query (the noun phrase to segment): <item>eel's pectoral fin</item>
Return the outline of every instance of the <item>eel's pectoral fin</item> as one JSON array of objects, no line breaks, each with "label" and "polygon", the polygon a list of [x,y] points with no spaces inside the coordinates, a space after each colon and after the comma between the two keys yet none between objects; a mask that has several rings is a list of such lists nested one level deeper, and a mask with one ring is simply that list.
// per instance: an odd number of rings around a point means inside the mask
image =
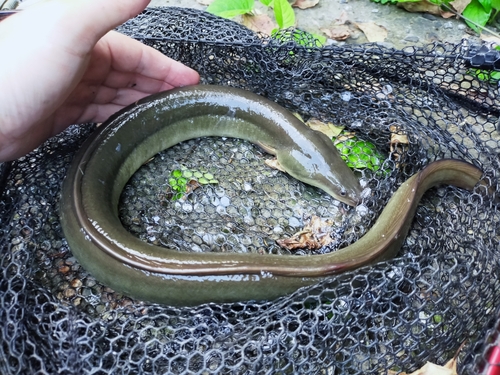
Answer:
[{"label": "eel's pectoral fin", "polygon": [[274,169],[287,173],[288,172],[284,169],[276,158],[272,158],[274,159],[268,159],[264,160],[265,164]]},{"label": "eel's pectoral fin", "polygon": [[255,142],[255,144],[265,152],[270,154],[272,155],[276,155],[276,149],[271,146],[261,142]]}]

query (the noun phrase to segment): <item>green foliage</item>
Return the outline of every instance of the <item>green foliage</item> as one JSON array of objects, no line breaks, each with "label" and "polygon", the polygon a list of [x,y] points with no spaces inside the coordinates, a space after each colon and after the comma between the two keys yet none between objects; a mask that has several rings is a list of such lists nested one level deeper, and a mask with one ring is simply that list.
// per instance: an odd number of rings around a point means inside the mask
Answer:
[{"label": "green foliage", "polygon": [[[207,9],[207,11],[215,15],[226,18],[231,18],[245,14],[251,14],[254,10],[254,0],[214,0]],[[259,0],[263,5],[273,8],[274,16],[279,27],[280,28],[272,31],[272,37],[279,35],[279,31],[290,28],[295,27],[295,14],[293,9],[288,0]],[[324,36],[308,33],[304,31],[300,31],[300,34],[293,34],[293,40],[302,45],[319,47],[326,42],[326,38]],[[302,37],[306,34],[308,34],[308,38]],[[313,43],[308,40],[313,39]]]},{"label": "green foliage", "polygon": [[469,4],[464,10],[462,14],[465,19],[468,26],[477,32],[480,33],[489,20],[492,13],[491,0],[472,0]]},{"label": "green foliage", "polygon": [[335,144],[342,158],[350,168],[363,169],[369,169],[377,172],[380,169],[384,159],[383,155],[378,152],[375,146],[371,142],[359,140],[355,136],[337,144]]},{"label": "green foliage", "polygon": [[215,0],[208,6],[207,11],[211,13],[219,16],[225,18],[232,18],[236,16],[251,12],[254,8],[254,0]]},{"label": "green foliage", "polygon": [[[463,11],[461,15],[469,27],[478,33],[480,33],[488,23],[493,23],[500,11],[500,0],[472,0]],[[427,2],[436,5],[441,6],[444,11],[451,10],[449,3],[453,0],[427,0]],[[395,4],[405,2],[415,2],[426,1],[424,0],[371,0],[371,1],[382,4],[388,4],[386,3]]]},{"label": "green foliage", "polygon": [[273,0],[273,6],[274,14],[277,22],[280,29],[284,29],[295,26],[295,15],[291,5],[288,2],[288,0]]},{"label": "green foliage", "polygon": [[189,190],[188,185],[193,184],[194,181],[202,185],[207,184],[217,184],[218,182],[211,173],[195,170],[191,170],[181,165],[181,169],[176,169],[171,172],[171,176],[168,181],[170,187],[173,193],[172,200],[177,200],[183,197]]},{"label": "green foliage", "polygon": [[326,37],[321,35],[309,33],[298,29],[285,29],[287,30],[273,29],[271,36],[276,39],[281,41],[285,41],[294,40],[296,43],[305,47],[321,47],[326,41]]}]

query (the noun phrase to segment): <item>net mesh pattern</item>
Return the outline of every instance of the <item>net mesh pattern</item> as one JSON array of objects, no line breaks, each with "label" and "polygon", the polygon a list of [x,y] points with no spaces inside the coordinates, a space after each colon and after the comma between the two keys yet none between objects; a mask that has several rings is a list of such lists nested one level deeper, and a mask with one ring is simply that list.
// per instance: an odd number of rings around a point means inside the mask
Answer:
[{"label": "net mesh pattern", "polygon": [[[61,232],[58,209],[61,182],[75,151],[93,129],[92,125],[74,126],[14,163],[6,179],[1,203],[0,308],[0,373],[5,374],[213,374],[357,374],[413,371],[429,361],[443,365],[465,343],[458,357],[460,374],[480,373],[489,369],[488,358],[498,343],[500,303],[499,256],[500,214],[496,201],[498,193],[477,189],[472,193],[449,187],[432,188],[423,198],[402,249],[395,259],[334,277],[276,300],[204,305],[193,307],[170,307],[133,300],[100,284],[77,263]],[[468,45],[435,44],[395,51],[375,44],[318,47],[301,32],[288,30],[271,39],[254,34],[238,24],[194,10],[175,8],[151,8],[118,29],[199,71],[204,83],[241,87],[265,96],[308,119],[312,117],[341,126],[375,145],[383,157],[383,174],[360,168],[356,171],[369,192],[359,208],[348,210],[324,194],[262,164],[269,156],[248,142],[227,138],[209,138],[187,141],[161,153],[137,172],[123,192],[119,211],[125,227],[146,241],[175,247],[182,251],[240,251],[288,253],[274,244],[276,239],[297,232],[311,215],[335,218],[332,244],[316,252],[330,252],[354,242],[369,229],[396,188],[418,170],[434,160],[451,157],[466,160],[482,168],[489,187],[497,190],[500,151],[498,81],[488,68],[495,65],[495,52]],[[180,200],[172,200],[171,171],[182,168],[211,173],[219,183],[204,185]],[[396,133],[407,138],[408,142],[393,148],[389,142]]]}]

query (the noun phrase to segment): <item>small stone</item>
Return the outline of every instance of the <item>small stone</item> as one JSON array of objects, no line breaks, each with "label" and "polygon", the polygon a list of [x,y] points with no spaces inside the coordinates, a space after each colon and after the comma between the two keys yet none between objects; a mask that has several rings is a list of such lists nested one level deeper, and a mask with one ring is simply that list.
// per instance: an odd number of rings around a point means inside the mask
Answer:
[{"label": "small stone", "polygon": [[438,19],[437,17],[433,15],[428,13],[424,13],[423,15],[422,13],[422,17],[428,20],[432,21],[436,21]]},{"label": "small stone", "polygon": [[65,274],[69,272],[70,271],[70,267],[66,265],[62,265],[64,266],[60,266],[58,269],[60,273]]},{"label": "small stone", "polygon": [[419,37],[415,36],[407,36],[404,40],[408,42],[415,43],[417,43],[419,41]]},{"label": "small stone", "polygon": [[66,298],[70,298],[75,296],[76,295],[76,291],[73,289],[69,288],[64,291],[64,295]]},{"label": "small stone", "polygon": [[70,285],[74,288],[79,288],[83,285],[82,284],[81,280],[77,279],[75,279],[71,281]]}]

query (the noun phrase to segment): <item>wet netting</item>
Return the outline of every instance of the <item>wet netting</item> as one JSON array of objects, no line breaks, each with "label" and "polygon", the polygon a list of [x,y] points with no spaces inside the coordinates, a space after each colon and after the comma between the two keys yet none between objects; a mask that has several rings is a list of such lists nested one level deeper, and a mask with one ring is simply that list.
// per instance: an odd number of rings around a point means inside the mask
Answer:
[{"label": "wet netting", "polygon": [[[402,249],[394,259],[342,274],[273,301],[252,301],[184,307],[172,307],[135,300],[114,291],[94,279],[74,258],[62,233],[58,208],[62,180],[75,152],[95,126],[74,126],[11,165],[1,201],[0,312],[0,374],[383,374],[415,371],[429,361],[442,365],[457,354],[459,374],[488,373],[499,350],[500,275],[500,212],[497,202],[500,141],[499,126],[498,75],[492,71],[500,55],[485,46],[439,44],[395,50],[374,44],[317,47],[306,35],[290,30],[266,39],[233,22],[194,10],[175,8],[151,8],[118,29],[199,71],[204,84],[238,86],[269,98],[308,120],[313,118],[345,128],[348,149],[368,147],[368,159],[379,167],[354,162],[353,168],[365,188],[363,202],[353,209],[263,163],[271,157],[247,141],[228,138],[204,138],[184,142],[157,155],[136,173],[123,191],[119,212],[124,226],[143,240],[183,251],[248,252],[290,254],[275,242],[299,232],[315,216],[327,221],[330,243],[315,250],[295,250],[296,257],[334,251],[358,240],[373,224],[392,194],[406,179],[436,159],[451,158],[465,160],[481,168],[490,191],[480,187],[471,192],[448,186],[433,188],[424,195]],[[184,197],[178,197],[180,180],[187,172],[209,180]]]}]

